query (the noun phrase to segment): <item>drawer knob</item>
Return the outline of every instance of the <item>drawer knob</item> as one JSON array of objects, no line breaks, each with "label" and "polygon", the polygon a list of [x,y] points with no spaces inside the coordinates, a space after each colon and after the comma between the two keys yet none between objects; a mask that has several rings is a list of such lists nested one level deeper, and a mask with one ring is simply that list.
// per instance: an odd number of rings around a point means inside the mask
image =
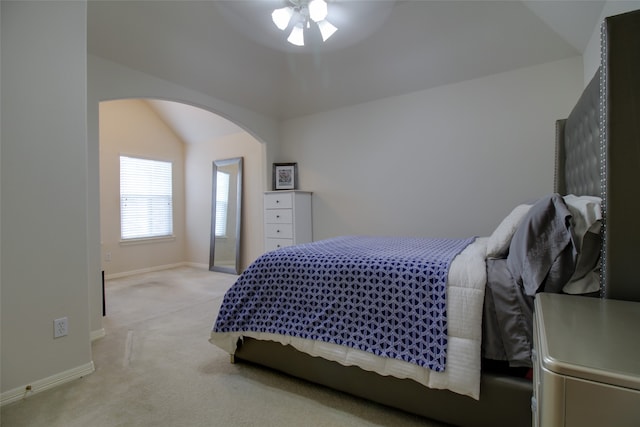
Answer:
[{"label": "drawer knob", "polygon": [[276,218],[280,218],[280,215],[276,215]]},{"label": "drawer knob", "polygon": [[280,230],[276,230],[276,233],[280,233]]},{"label": "drawer knob", "polygon": [[279,204],[279,200],[276,200],[276,204]]}]

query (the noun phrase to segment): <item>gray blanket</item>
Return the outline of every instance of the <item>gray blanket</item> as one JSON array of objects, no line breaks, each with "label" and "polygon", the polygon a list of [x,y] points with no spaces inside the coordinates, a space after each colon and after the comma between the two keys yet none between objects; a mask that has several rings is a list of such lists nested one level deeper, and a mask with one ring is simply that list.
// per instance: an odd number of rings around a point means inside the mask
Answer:
[{"label": "gray blanket", "polygon": [[539,292],[561,292],[562,288],[571,277],[576,267],[577,251],[571,231],[571,214],[563,200],[558,194],[552,194],[541,199],[533,206],[516,231],[512,239],[506,259],[487,259],[487,284],[484,304],[482,354],[484,358],[498,360],[507,360],[512,367],[531,367],[531,354],[533,329],[533,302],[535,294]]}]

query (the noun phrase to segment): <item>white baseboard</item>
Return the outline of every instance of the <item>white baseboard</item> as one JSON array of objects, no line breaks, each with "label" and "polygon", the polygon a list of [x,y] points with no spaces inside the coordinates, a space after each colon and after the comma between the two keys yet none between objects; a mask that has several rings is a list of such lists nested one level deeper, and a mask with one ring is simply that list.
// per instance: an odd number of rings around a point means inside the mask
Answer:
[{"label": "white baseboard", "polygon": [[94,372],[95,368],[93,362],[86,364],[31,383],[0,394],[0,406],[18,401],[27,398],[32,395],[58,386],[80,378]]},{"label": "white baseboard", "polygon": [[105,280],[115,279],[139,274],[147,273],[175,268],[182,267],[188,265],[185,261],[180,263],[170,264],[158,266],[151,267],[142,269],[110,274],[105,274]]},{"label": "white baseboard", "polygon": [[96,340],[100,339],[106,336],[106,332],[104,328],[101,328],[101,329],[93,331],[90,332],[90,339],[92,342]]},{"label": "white baseboard", "polygon": [[135,275],[140,274],[164,270],[186,266],[196,268],[204,269],[209,270],[209,264],[190,262],[182,262],[180,263],[170,264],[152,267],[124,272],[109,274],[105,274],[105,280],[114,279]]},{"label": "white baseboard", "polygon": [[185,265],[190,267],[202,269],[207,270],[209,270],[209,265],[207,264],[191,262],[186,262]]}]

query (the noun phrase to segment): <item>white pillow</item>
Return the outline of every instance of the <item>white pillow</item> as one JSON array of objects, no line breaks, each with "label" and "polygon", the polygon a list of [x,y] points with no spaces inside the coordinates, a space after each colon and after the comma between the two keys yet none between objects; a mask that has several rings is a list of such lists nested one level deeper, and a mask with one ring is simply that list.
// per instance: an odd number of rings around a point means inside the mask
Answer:
[{"label": "white pillow", "polygon": [[568,208],[572,215],[572,224],[575,237],[580,248],[582,245],[582,239],[586,232],[599,233],[601,225],[600,220],[602,219],[601,206],[601,198],[593,196],[576,196],[571,194],[563,197]]},{"label": "white pillow", "polygon": [[511,213],[506,217],[502,221],[490,236],[487,243],[487,258],[503,258],[507,255],[512,237],[522,220],[528,212],[532,205],[522,204],[513,209]]},{"label": "white pillow", "polygon": [[572,215],[572,234],[578,250],[578,256],[575,272],[568,282],[563,288],[563,292],[571,294],[580,294],[596,292],[600,289],[599,275],[597,271],[600,267],[600,232],[602,216],[601,209],[601,198],[593,196],[582,196],[569,195],[562,197]]}]

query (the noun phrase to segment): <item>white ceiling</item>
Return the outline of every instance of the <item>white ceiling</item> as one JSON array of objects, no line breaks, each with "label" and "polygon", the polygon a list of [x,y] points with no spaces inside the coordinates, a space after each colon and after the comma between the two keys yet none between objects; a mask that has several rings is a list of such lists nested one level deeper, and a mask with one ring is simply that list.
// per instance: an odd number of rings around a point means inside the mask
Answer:
[{"label": "white ceiling", "polygon": [[88,51],[93,54],[277,119],[287,119],[466,80],[582,54],[596,25],[605,2],[589,0],[550,1],[467,1],[451,0],[443,1],[329,0],[329,18],[341,29],[324,44],[303,48],[288,45],[285,34],[273,27],[270,16],[272,9],[285,5],[285,0],[188,1],[150,0],[138,1],[90,0],[88,10]]}]

